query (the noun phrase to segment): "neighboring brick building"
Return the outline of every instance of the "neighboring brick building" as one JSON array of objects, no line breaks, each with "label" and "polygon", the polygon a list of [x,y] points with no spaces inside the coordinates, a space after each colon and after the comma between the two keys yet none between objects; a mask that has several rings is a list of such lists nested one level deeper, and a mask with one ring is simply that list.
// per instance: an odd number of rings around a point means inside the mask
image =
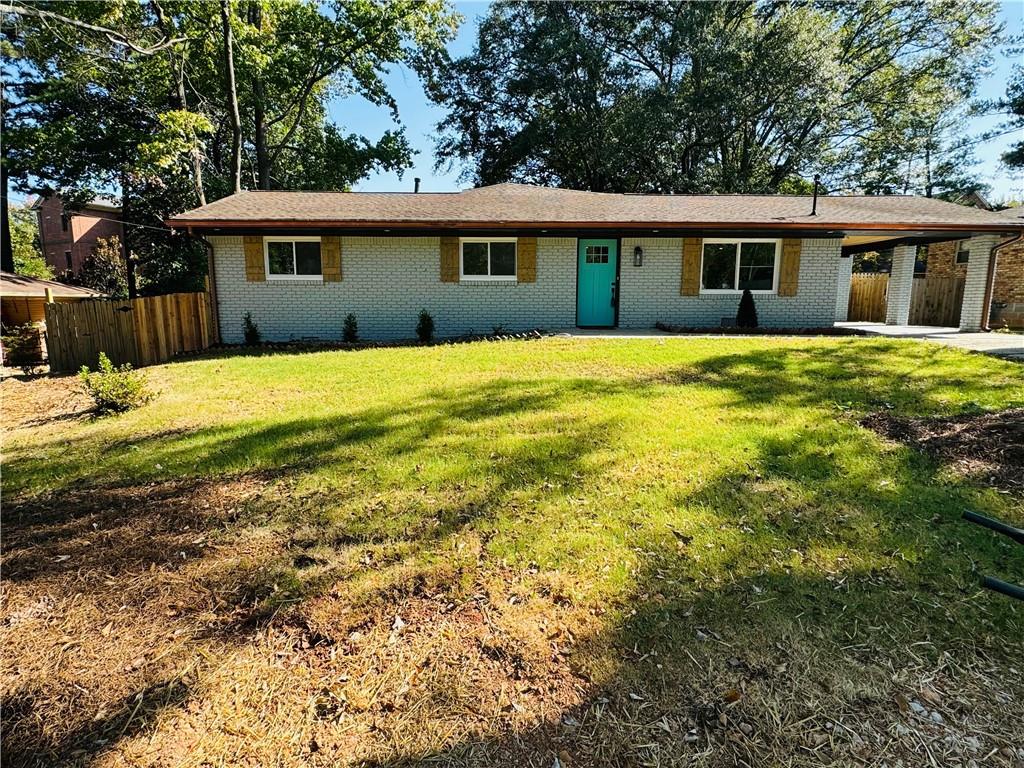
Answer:
[{"label": "neighboring brick building", "polygon": [[[992,327],[1008,326],[1012,328],[1024,328],[1024,241],[1018,241],[1006,246],[998,251],[998,255],[993,287],[989,322]],[[935,243],[928,246],[927,272],[928,276],[965,278],[968,265],[967,240]],[[1024,222],[1024,209],[1016,208],[996,213],[1018,223]]]},{"label": "neighboring brick building", "polygon": [[120,218],[120,208],[112,200],[97,198],[77,211],[66,209],[62,200],[57,194],[38,198],[31,205],[37,214],[41,249],[45,260],[58,276],[68,272],[77,273],[100,238],[118,237],[123,251],[124,243],[124,233]]}]

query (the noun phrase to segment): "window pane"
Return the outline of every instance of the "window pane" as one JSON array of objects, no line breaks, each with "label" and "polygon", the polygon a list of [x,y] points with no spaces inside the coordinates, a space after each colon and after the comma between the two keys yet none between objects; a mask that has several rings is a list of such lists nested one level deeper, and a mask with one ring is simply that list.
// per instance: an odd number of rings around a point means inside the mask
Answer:
[{"label": "window pane", "polygon": [[476,276],[488,274],[487,258],[488,250],[488,244],[479,242],[467,242],[462,244],[463,250],[463,274]]},{"label": "window pane", "polygon": [[775,243],[742,243],[741,247],[740,260],[739,289],[762,290],[772,290],[774,282]]},{"label": "window pane", "polygon": [[303,275],[321,275],[321,265],[320,242],[295,242],[296,268],[296,274]]},{"label": "window pane", "polygon": [[586,246],[586,263],[608,263],[609,250],[607,246]]},{"label": "window pane", "polygon": [[294,273],[294,264],[293,243],[289,242],[269,242],[267,246],[268,250],[268,258],[270,274],[280,275],[285,274],[289,275]]},{"label": "window pane", "polygon": [[702,288],[706,290],[725,289],[733,289],[735,285],[735,274],[736,244],[730,243],[709,243],[704,245],[704,251],[702,277]]},{"label": "window pane", "polygon": [[516,244],[512,242],[495,242],[490,244],[491,271],[491,275],[508,276],[516,276]]}]

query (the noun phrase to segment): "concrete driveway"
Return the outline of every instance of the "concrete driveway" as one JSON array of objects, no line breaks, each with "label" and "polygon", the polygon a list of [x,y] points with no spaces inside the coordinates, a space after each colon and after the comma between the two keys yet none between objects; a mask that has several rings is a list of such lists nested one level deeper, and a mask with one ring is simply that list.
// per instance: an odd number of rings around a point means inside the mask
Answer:
[{"label": "concrete driveway", "polygon": [[925,326],[891,326],[880,323],[850,322],[836,323],[840,327],[857,329],[871,335],[925,340],[948,346],[1024,362],[1024,334],[998,333],[962,333],[957,328]]}]

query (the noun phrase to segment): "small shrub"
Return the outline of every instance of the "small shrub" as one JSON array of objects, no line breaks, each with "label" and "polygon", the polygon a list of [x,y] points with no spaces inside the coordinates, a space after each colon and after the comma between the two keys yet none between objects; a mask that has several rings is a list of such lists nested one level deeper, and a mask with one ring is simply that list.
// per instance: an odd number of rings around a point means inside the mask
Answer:
[{"label": "small shrub", "polygon": [[757,311],[752,293],[749,289],[745,289],[742,294],[736,318],[736,325],[740,328],[758,328],[758,323]]},{"label": "small shrub", "polygon": [[432,341],[434,334],[434,321],[430,313],[425,309],[421,310],[416,328],[417,337],[421,343],[426,343]]},{"label": "small shrub", "polygon": [[349,313],[345,317],[343,325],[343,341],[349,343],[354,343],[358,341],[358,326],[356,317],[353,313]]},{"label": "small shrub", "polygon": [[12,366],[23,366],[38,362],[41,358],[40,332],[38,327],[31,323],[4,329],[1,341],[3,346],[5,364]]},{"label": "small shrub", "polygon": [[250,312],[246,312],[243,317],[243,326],[244,340],[246,345],[257,345],[261,343],[261,334],[257,325],[253,320]]},{"label": "small shrub", "polygon": [[79,376],[87,392],[94,400],[99,411],[103,413],[121,413],[142,406],[153,398],[143,375],[139,371],[133,370],[129,363],[116,368],[107,356],[101,352],[98,359],[97,371],[90,371],[87,366],[82,366]]},{"label": "small shrub", "polygon": [[499,324],[492,327],[492,336],[498,337],[506,334],[506,330],[504,326]]}]

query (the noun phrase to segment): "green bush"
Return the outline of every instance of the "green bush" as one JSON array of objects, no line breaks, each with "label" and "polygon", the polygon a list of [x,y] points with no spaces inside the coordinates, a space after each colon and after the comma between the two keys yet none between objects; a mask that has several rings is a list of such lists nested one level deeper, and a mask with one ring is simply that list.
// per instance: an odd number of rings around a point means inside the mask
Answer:
[{"label": "green bush", "polygon": [[434,333],[434,321],[427,309],[421,310],[416,328],[417,337],[420,342],[427,343],[432,341]]},{"label": "green bush", "polygon": [[350,313],[345,316],[343,327],[343,341],[349,343],[354,343],[358,341],[358,326],[356,316],[352,313]]},{"label": "green bush", "polygon": [[12,366],[21,366],[39,362],[41,358],[40,331],[38,327],[31,323],[3,329],[1,342],[3,346],[5,364]]},{"label": "green bush", "polygon": [[753,296],[749,289],[745,289],[741,297],[736,318],[736,325],[740,328],[758,328],[758,319],[757,312]]},{"label": "green bush", "polygon": [[97,371],[90,371],[87,366],[82,366],[79,376],[87,392],[94,400],[99,411],[103,413],[120,413],[139,407],[150,401],[153,396],[144,377],[139,371],[133,370],[129,363],[116,368],[107,356],[100,352]]},{"label": "green bush", "polygon": [[246,345],[257,345],[261,343],[261,334],[257,325],[253,320],[250,312],[246,312],[243,317],[243,325],[244,341]]}]

